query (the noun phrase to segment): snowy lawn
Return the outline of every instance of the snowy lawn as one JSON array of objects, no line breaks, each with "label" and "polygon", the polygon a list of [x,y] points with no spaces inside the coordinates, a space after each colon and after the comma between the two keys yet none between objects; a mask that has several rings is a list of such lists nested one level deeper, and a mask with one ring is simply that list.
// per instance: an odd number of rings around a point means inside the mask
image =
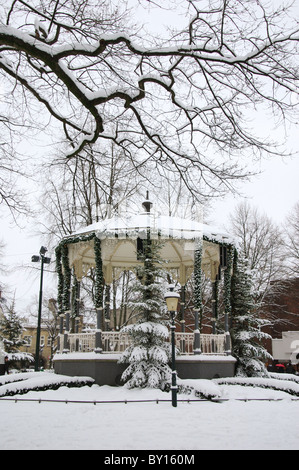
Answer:
[{"label": "snowy lawn", "polygon": [[[225,400],[220,402],[202,401],[191,395],[179,395],[178,399],[197,400],[178,402],[178,408],[173,408],[170,402],[130,402],[130,400],[171,400],[171,394],[151,389],[131,390],[121,387],[99,386],[95,385],[78,388],[69,388],[64,385],[56,390],[30,391],[24,395],[1,398],[0,403],[1,426],[0,431],[0,450],[25,449],[37,450],[44,449],[103,449],[108,456],[115,450],[163,450],[238,449],[299,449],[299,400],[285,391],[281,391],[264,388],[258,383],[253,386],[236,385],[237,380],[230,379],[231,384],[204,380],[190,381],[196,388],[220,397]],[[56,380],[55,375],[46,373],[29,374],[26,387],[30,380],[50,383]],[[268,380],[267,386],[279,383],[280,388],[288,390],[290,386],[290,381],[273,378]],[[3,386],[9,377],[0,377],[0,394],[4,394],[8,387],[14,387],[12,383]],[[128,400],[128,403],[70,403],[73,401],[116,401]],[[291,382],[291,392],[299,392],[299,383]],[[36,402],[31,399],[65,400],[63,402]],[[255,398],[263,400],[257,401],[239,401],[240,398],[250,399]],[[19,389],[22,382],[14,382]],[[9,376],[11,382],[17,377]]]}]

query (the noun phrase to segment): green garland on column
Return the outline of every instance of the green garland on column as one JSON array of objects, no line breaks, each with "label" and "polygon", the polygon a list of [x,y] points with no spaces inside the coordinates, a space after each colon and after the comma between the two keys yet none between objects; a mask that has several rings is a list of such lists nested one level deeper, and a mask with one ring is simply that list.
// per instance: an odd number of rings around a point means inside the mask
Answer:
[{"label": "green garland on column", "polygon": [[202,243],[200,243],[200,246],[195,250],[194,257],[194,306],[195,310],[198,310],[200,318],[201,320],[202,312],[202,271],[201,267],[202,263]]},{"label": "green garland on column", "polygon": [[[58,297],[57,297],[59,312],[63,312],[65,309],[68,310],[70,305],[69,294],[70,285],[71,279],[71,270],[69,266],[68,253],[68,245],[73,244],[84,241],[89,241],[96,237],[94,233],[93,233],[88,235],[83,235],[72,237],[67,238],[62,240],[56,248],[56,269],[58,276]],[[68,291],[66,291],[66,285],[68,285]],[[66,274],[67,279],[64,278]]]},{"label": "green garland on column", "polygon": [[64,312],[70,310],[70,299],[71,277],[71,269],[69,265],[68,249],[68,245],[64,244],[62,247],[62,263],[64,274],[63,295],[63,310]]},{"label": "green garland on column", "polygon": [[231,291],[232,273],[232,269],[234,257],[234,247],[231,245],[227,247],[227,266],[224,273],[224,301],[225,311],[229,316],[231,313]]},{"label": "green garland on column", "polygon": [[95,235],[94,239],[94,243],[95,263],[96,264],[95,271],[96,276],[95,283],[95,307],[98,308],[102,308],[103,306],[104,281],[103,274],[102,258],[101,251],[101,240],[97,237]]},{"label": "green garland on column", "polygon": [[61,259],[62,257],[61,248],[62,247],[58,246],[55,251],[56,251],[56,270],[58,277],[58,287],[57,296],[58,312],[60,315],[63,311],[63,293],[64,279],[62,267],[62,263]]}]

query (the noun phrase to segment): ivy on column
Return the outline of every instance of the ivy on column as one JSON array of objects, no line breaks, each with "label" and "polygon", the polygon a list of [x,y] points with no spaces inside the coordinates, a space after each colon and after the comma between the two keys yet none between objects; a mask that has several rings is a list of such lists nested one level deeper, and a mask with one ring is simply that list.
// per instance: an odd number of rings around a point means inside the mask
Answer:
[{"label": "ivy on column", "polygon": [[95,235],[94,240],[95,265],[95,292],[94,301],[96,309],[104,307],[103,306],[104,281],[103,274],[102,256],[101,251],[101,240],[97,237]]},{"label": "ivy on column", "polygon": [[199,243],[198,246],[195,251],[194,256],[194,307],[199,313],[201,319],[202,311],[202,271],[201,267],[202,263],[202,243]]},{"label": "ivy on column", "polygon": [[71,269],[69,265],[68,249],[68,245],[67,244],[63,244],[62,249],[62,263],[64,275],[63,292],[63,296],[62,300],[63,310],[65,312],[70,310],[70,298],[71,276]]},{"label": "ivy on column", "polygon": [[231,291],[232,273],[232,269],[235,251],[233,246],[231,245],[227,247],[227,264],[226,268],[224,272],[224,299],[225,313],[229,315],[231,314]]},{"label": "ivy on column", "polygon": [[193,349],[195,354],[201,354],[200,337],[200,324],[202,320],[202,271],[201,267],[202,263],[202,240],[197,240],[197,245],[195,249],[194,256],[194,308],[195,318],[194,341]]},{"label": "ivy on column", "polygon": [[62,259],[61,261],[62,255],[61,250],[61,246],[58,246],[55,251],[56,255],[56,270],[58,277],[57,298],[58,312],[60,315],[63,311],[63,291],[64,279],[62,267]]}]

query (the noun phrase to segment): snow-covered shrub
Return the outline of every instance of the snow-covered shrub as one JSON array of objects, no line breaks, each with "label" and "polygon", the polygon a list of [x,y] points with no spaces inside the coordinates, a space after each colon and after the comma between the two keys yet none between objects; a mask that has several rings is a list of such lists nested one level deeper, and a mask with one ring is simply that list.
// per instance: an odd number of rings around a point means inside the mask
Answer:
[{"label": "snow-covered shrub", "polygon": [[129,388],[140,387],[161,388],[164,383],[171,380],[171,369],[169,365],[171,357],[171,346],[168,340],[169,336],[169,332],[167,327],[168,321],[166,315],[167,312],[164,300],[164,290],[165,283],[163,279],[163,273],[158,266],[160,261],[159,254],[160,244],[156,241],[150,240],[149,237],[143,243],[144,250],[142,254],[139,254],[142,261],[142,265],[138,267],[136,281],[134,287],[134,297],[129,305],[132,310],[135,317],[135,323],[131,325],[124,327],[122,331],[129,333],[132,339],[132,345],[128,347],[121,357],[120,362],[129,364],[122,376],[122,379]]},{"label": "snow-covered shrub", "polygon": [[252,274],[248,268],[247,260],[240,256],[235,261],[232,289],[232,326],[230,330],[232,341],[232,353],[237,359],[236,375],[245,377],[266,376],[268,375],[265,365],[265,361],[272,358],[271,356],[263,346],[262,341],[272,337],[260,329],[269,323],[267,320],[259,318],[256,313],[257,309],[253,299],[253,291]]}]

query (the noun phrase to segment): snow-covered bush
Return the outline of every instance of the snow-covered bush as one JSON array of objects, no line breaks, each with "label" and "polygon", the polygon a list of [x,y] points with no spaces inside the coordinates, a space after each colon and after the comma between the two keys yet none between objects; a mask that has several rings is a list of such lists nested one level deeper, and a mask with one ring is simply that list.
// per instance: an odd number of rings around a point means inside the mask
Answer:
[{"label": "snow-covered bush", "polygon": [[158,242],[151,240],[149,237],[143,241],[143,253],[139,253],[139,256],[142,261],[142,265],[138,267],[136,281],[134,287],[134,297],[129,305],[133,312],[135,319],[135,323],[125,327],[121,330],[130,334],[132,339],[132,345],[128,347],[121,357],[120,362],[129,364],[122,376],[122,379],[129,388],[140,387],[161,388],[164,383],[171,380],[171,369],[169,365],[171,357],[171,346],[168,340],[169,336],[169,332],[167,327],[168,321],[166,316],[167,312],[166,306],[164,300],[164,290],[165,283],[163,279],[163,274],[159,267],[160,258],[159,253],[160,246]]},{"label": "snow-covered bush", "polygon": [[232,340],[232,353],[237,359],[236,375],[245,377],[266,376],[268,375],[265,365],[265,360],[273,358],[262,345],[262,340],[271,338],[271,336],[261,330],[262,327],[268,324],[267,320],[258,318],[256,306],[253,299],[253,285],[251,277],[252,274],[248,268],[246,259],[239,255],[235,261],[232,289],[232,326],[230,332]]},{"label": "snow-covered bush", "polygon": [[10,367],[14,367],[18,369],[27,367],[35,361],[33,355],[27,352],[19,352],[19,347],[26,345],[26,341],[20,337],[23,330],[21,320],[15,311],[15,302],[13,301],[11,305],[4,305],[3,316],[0,322],[0,353],[1,353],[8,357],[9,365]]},{"label": "snow-covered bush", "polygon": [[20,373],[8,375],[0,377],[0,397],[8,396],[21,395],[28,393],[30,391],[37,391],[56,390],[61,387],[65,386],[68,387],[77,387],[92,386],[94,383],[94,379],[87,377],[70,377],[51,373],[39,372],[29,372],[25,373]]}]

